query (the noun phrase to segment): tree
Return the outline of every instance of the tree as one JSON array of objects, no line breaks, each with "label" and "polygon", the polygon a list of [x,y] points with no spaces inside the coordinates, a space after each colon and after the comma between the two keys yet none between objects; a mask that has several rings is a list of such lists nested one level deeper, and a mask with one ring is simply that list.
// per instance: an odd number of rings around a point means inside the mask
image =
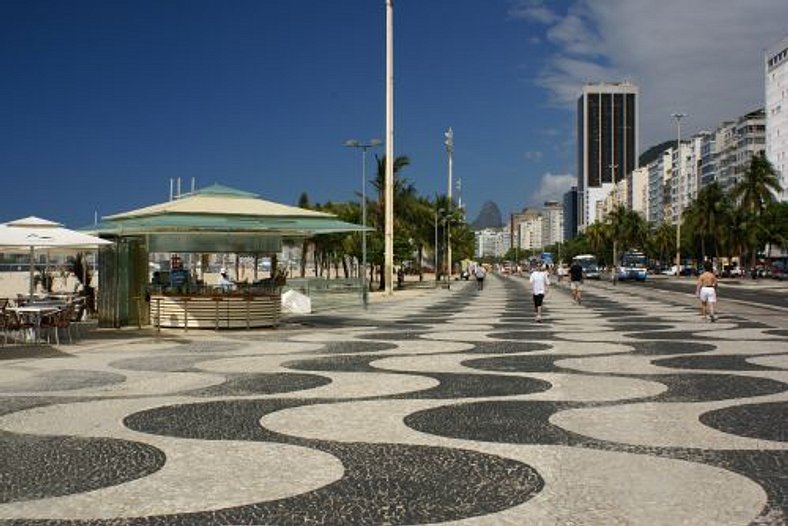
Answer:
[{"label": "tree", "polygon": [[[301,278],[304,278],[306,274],[306,266],[308,253],[312,242],[310,238],[305,237],[302,242],[301,258],[300,265],[300,274]],[[310,209],[310,201],[306,192],[304,192],[299,196],[298,203],[298,207],[306,209]]]},{"label": "tree", "polygon": [[757,155],[753,155],[749,166],[742,179],[732,188],[732,197],[747,211],[760,215],[767,206],[775,201],[775,194],[779,194],[782,190],[778,174],[763,152]]},{"label": "tree", "polygon": [[722,231],[726,223],[725,219],[729,206],[729,200],[719,183],[715,182],[703,188],[685,214],[686,222],[690,228],[694,237],[700,242],[701,252],[700,261],[706,261],[706,242],[711,241],[714,246],[713,254],[717,256],[717,240],[723,233]]},{"label": "tree", "polygon": [[[732,189],[732,196],[743,210],[750,216],[746,222],[748,228],[755,230],[758,226],[760,217],[765,209],[775,201],[775,194],[782,191],[777,172],[766,157],[764,151],[758,155],[754,155],[751,160],[750,165],[743,177]],[[745,237],[750,244],[748,248],[751,250],[751,267],[755,266],[758,243],[757,235],[749,231]]]},{"label": "tree", "polygon": [[[409,203],[416,197],[415,187],[405,179],[399,177],[399,172],[411,163],[407,156],[399,156],[394,159],[393,170],[394,222],[395,239],[398,234],[397,222],[401,223],[403,218],[409,215],[407,210]],[[385,221],[385,206],[386,156],[375,155],[377,169],[375,179],[371,182],[378,192],[378,200],[373,207],[373,219],[379,233],[384,237]],[[385,289],[385,273],[380,271],[380,289]],[[385,254],[381,253],[380,260],[376,258],[373,262],[382,266]]]},{"label": "tree", "polygon": [[676,230],[674,225],[664,221],[651,231],[649,238],[649,244],[653,247],[654,253],[648,255],[651,257],[656,257],[661,263],[665,263],[671,261],[671,254],[673,249],[675,249]]},{"label": "tree", "polygon": [[594,252],[597,257],[604,256],[603,251],[608,244],[610,239],[608,230],[603,223],[595,222],[588,226],[585,231],[591,251]]},{"label": "tree", "polygon": [[768,246],[766,253],[770,255],[772,246],[775,245],[788,250],[788,202],[775,202],[768,205],[761,216],[761,222],[760,230],[762,238],[762,243]]}]

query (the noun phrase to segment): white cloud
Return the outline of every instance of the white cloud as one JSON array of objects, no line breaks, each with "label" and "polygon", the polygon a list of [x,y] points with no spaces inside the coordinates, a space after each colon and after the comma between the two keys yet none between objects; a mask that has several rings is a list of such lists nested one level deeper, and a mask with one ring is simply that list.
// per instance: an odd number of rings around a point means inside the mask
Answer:
[{"label": "white cloud", "polygon": [[518,1],[513,1],[508,11],[509,16],[512,18],[522,19],[543,24],[548,24],[553,23],[559,20],[559,16],[540,2],[533,0],[520,0]]},{"label": "white cloud", "polygon": [[545,201],[557,201],[561,202],[564,194],[576,183],[576,177],[570,174],[555,174],[547,173],[542,176],[538,190],[532,194],[532,206],[542,206]]},{"label": "white cloud", "polygon": [[527,160],[534,161],[540,161],[543,157],[543,153],[540,151],[528,151],[525,153],[525,157]]},{"label": "white cloud", "polygon": [[517,3],[523,13],[522,17],[548,25],[545,36],[557,49],[535,82],[549,91],[552,101],[573,110],[582,85],[587,82],[630,80],[640,86],[641,150],[675,135],[675,127],[669,115],[676,111],[688,113],[682,127],[688,134],[704,129],[714,129],[721,121],[734,118],[763,105],[764,50],[788,34],[788,3],[784,0],[695,0],[688,2],[681,0],[608,0],[603,2],[592,0],[576,0],[561,19],[533,11],[543,5],[530,2]]}]

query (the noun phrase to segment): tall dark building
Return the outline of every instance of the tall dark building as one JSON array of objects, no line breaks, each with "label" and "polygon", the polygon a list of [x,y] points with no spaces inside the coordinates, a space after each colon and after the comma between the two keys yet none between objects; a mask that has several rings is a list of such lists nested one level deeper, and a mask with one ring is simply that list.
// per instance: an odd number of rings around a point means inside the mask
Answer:
[{"label": "tall dark building", "polygon": [[573,186],[570,190],[563,194],[563,200],[564,227],[563,238],[565,242],[576,237],[578,231],[577,226],[578,196],[578,190],[576,186]]},{"label": "tall dark building", "polygon": [[596,220],[597,203],[604,200],[612,189],[615,182],[624,179],[637,167],[638,137],[638,88],[633,83],[614,83],[586,84],[578,101],[577,118],[577,140],[578,208],[577,225],[581,231]]}]

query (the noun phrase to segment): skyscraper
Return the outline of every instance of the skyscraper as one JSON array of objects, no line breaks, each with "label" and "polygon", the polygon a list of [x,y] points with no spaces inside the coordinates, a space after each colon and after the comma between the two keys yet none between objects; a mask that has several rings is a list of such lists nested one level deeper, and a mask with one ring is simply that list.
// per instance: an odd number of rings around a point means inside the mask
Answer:
[{"label": "skyscraper", "polygon": [[577,230],[578,222],[577,218],[578,206],[578,191],[576,186],[572,186],[570,190],[566,192],[563,196],[564,231],[563,236],[565,241],[572,239],[577,235]]},{"label": "skyscraper", "polygon": [[638,149],[638,88],[632,82],[588,84],[583,87],[582,95],[578,98],[577,125],[578,229],[581,231],[596,220],[597,202],[602,201],[613,188],[615,182],[629,175],[638,165],[637,155]]}]

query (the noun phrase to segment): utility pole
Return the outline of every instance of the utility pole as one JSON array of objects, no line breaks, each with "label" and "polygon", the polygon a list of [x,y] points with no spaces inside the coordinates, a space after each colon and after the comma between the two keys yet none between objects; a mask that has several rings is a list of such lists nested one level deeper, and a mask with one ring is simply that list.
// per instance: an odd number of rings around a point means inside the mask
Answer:
[{"label": "utility pole", "polygon": [[452,255],[450,229],[450,221],[453,205],[452,194],[453,162],[453,131],[450,126],[449,129],[444,133],[445,137],[445,144],[448,156],[448,181],[447,206],[448,210],[447,217],[447,263],[448,267],[447,269],[448,281],[450,282],[452,278]]},{"label": "utility pole", "polygon": [[384,273],[385,294],[389,296],[393,295],[393,232],[394,166],[393,85],[394,81],[393,64],[393,0],[386,0],[386,60],[386,155],[385,178],[385,227],[384,236],[385,240]]}]

